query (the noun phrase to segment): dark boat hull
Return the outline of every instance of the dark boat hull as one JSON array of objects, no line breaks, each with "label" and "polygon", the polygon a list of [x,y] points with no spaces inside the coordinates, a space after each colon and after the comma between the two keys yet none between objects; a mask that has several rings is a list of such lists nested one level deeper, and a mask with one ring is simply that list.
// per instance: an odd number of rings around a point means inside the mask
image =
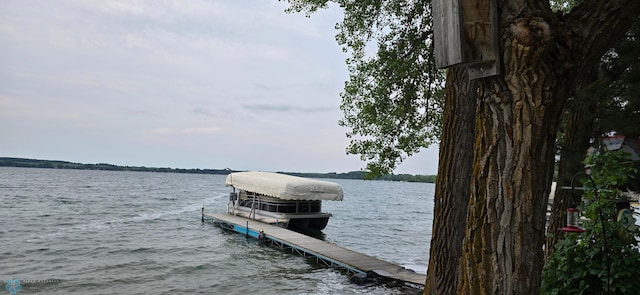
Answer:
[{"label": "dark boat hull", "polygon": [[317,218],[290,218],[287,228],[299,231],[305,231],[309,229],[322,230],[326,227],[328,223],[329,217],[321,217]]}]

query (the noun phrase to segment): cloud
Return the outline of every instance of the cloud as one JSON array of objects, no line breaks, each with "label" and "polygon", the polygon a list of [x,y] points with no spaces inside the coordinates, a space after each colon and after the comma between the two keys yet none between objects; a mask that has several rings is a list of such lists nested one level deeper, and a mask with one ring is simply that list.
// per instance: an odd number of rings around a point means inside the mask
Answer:
[{"label": "cloud", "polygon": [[19,97],[15,97],[3,95],[0,95],[0,118],[22,118],[31,120],[36,119],[56,119],[71,120],[80,118],[78,114],[70,110],[59,109],[46,106],[47,105],[37,105],[24,100]]},{"label": "cloud", "polygon": [[216,118],[218,116],[211,111],[210,110],[199,107],[197,107],[193,109],[192,112],[196,114],[201,115],[212,118]]},{"label": "cloud", "polygon": [[187,1],[159,0],[68,0],[40,1],[3,1],[0,5],[0,95],[0,155],[48,158],[84,162],[105,162],[129,165],[220,168],[321,172],[356,170],[363,166],[354,155],[345,159],[344,148],[349,142],[337,122],[340,116],[339,95],[348,73],[344,61],[345,55],[335,41],[334,23],[342,17],[339,11],[321,11],[308,18],[301,14],[284,14],[287,2],[256,0],[234,1],[191,0]]},{"label": "cloud", "polygon": [[288,104],[264,103],[256,103],[254,104],[243,104],[242,107],[247,110],[257,112],[292,112],[305,113],[328,112],[334,111],[336,110],[335,106],[317,106],[305,107]]},{"label": "cloud", "polygon": [[150,130],[150,133],[155,134],[169,135],[200,134],[218,134],[224,132],[225,130],[224,128],[217,126],[212,126],[208,127],[196,127],[174,128],[157,128]]}]

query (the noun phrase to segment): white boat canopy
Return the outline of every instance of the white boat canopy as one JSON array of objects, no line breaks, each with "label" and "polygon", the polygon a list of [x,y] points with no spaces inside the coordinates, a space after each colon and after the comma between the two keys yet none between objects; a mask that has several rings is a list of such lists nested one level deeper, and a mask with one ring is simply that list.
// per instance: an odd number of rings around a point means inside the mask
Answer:
[{"label": "white boat canopy", "polygon": [[237,189],[286,200],[343,200],[343,191],[340,185],[330,182],[311,179],[270,172],[235,172],[228,175],[225,182],[225,186],[231,186]]}]

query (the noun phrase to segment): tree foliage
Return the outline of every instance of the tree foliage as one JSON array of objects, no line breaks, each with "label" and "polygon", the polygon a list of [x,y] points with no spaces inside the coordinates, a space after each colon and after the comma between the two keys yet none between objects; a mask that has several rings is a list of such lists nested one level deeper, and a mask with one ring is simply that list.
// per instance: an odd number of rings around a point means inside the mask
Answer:
[{"label": "tree foliage", "polygon": [[579,202],[580,194],[569,194],[561,188],[569,185],[570,180],[573,175],[583,170],[583,161],[587,153],[587,149],[595,142],[599,141],[600,137],[613,131],[631,137],[637,137],[640,133],[640,100],[640,41],[638,37],[640,30],[640,18],[637,18],[633,26],[626,34],[625,38],[619,42],[615,43],[593,68],[584,78],[582,82],[568,102],[564,116],[564,121],[558,136],[558,150],[560,155],[558,183],[547,233],[547,256],[553,252],[555,242],[562,238],[563,233],[559,230],[564,224],[567,206]]},{"label": "tree foliage", "polygon": [[575,108],[587,104],[593,105],[593,113],[587,118],[594,120],[591,130],[589,130],[592,142],[596,141],[601,137],[613,131],[631,137],[636,137],[640,135],[640,112],[640,17],[638,17],[629,31],[625,33],[625,38],[616,43],[603,55],[598,64],[593,64],[593,70],[589,71],[579,84],[573,96],[568,100],[567,112],[571,112]]},{"label": "tree foliage", "polygon": [[606,99],[598,100],[596,126],[594,130],[596,138],[612,131],[631,137],[640,136],[640,91],[640,17],[638,17],[625,39],[617,44],[603,57],[600,68],[600,75],[611,80],[610,85],[594,85],[601,86],[599,91],[591,87],[594,92],[605,91]]},{"label": "tree foliage", "polygon": [[[586,231],[580,234],[569,234],[557,243],[556,250],[550,258],[543,272],[542,291],[546,294],[635,294],[640,288],[640,281],[636,278],[640,273],[640,254],[637,239],[640,239],[640,230],[630,231],[617,222],[618,211],[614,202],[621,197],[617,188],[625,182],[634,169],[628,159],[628,154],[622,151],[615,151],[601,154],[596,153],[586,159],[586,163],[592,165],[592,172],[591,176],[597,190],[589,190],[585,195],[585,202],[580,207],[587,219],[584,223]],[[593,188],[593,184],[586,180],[583,185]]]},{"label": "tree foliage", "polygon": [[444,76],[435,66],[432,38],[433,34],[429,1],[383,1],[379,0],[347,1],[290,0],[289,12],[305,12],[309,14],[321,8],[327,8],[332,1],[344,10],[344,20],[336,25],[338,42],[351,56],[346,60],[349,72],[349,78],[341,95],[344,117],[338,124],[352,129],[347,133],[350,143],[346,150],[350,154],[359,154],[362,160],[367,162],[368,176],[375,177],[389,173],[407,157],[437,141],[440,133]]}]

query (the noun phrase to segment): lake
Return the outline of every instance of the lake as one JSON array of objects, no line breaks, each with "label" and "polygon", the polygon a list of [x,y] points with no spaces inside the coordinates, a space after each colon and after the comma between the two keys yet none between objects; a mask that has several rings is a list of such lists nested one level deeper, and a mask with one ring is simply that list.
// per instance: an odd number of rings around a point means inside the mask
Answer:
[{"label": "lake", "polygon": [[[0,167],[0,241],[0,280],[3,288],[14,279],[20,280],[22,289],[17,294],[176,294],[399,294],[406,291],[393,286],[353,285],[345,273],[313,264],[310,260],[263,245],[256,241],[200,221],[200,211],[203,204],[208,212],[225,213],[230,188],[224,186],[224,175],[17,168]],[[433,215],[434,184],[357,180],[322,179],[342,184],[345,200],[336,202],[323,201],[323,210],[334,214],[323,232],[326,241],[388,261],[422,273],[426,272]]]}]

